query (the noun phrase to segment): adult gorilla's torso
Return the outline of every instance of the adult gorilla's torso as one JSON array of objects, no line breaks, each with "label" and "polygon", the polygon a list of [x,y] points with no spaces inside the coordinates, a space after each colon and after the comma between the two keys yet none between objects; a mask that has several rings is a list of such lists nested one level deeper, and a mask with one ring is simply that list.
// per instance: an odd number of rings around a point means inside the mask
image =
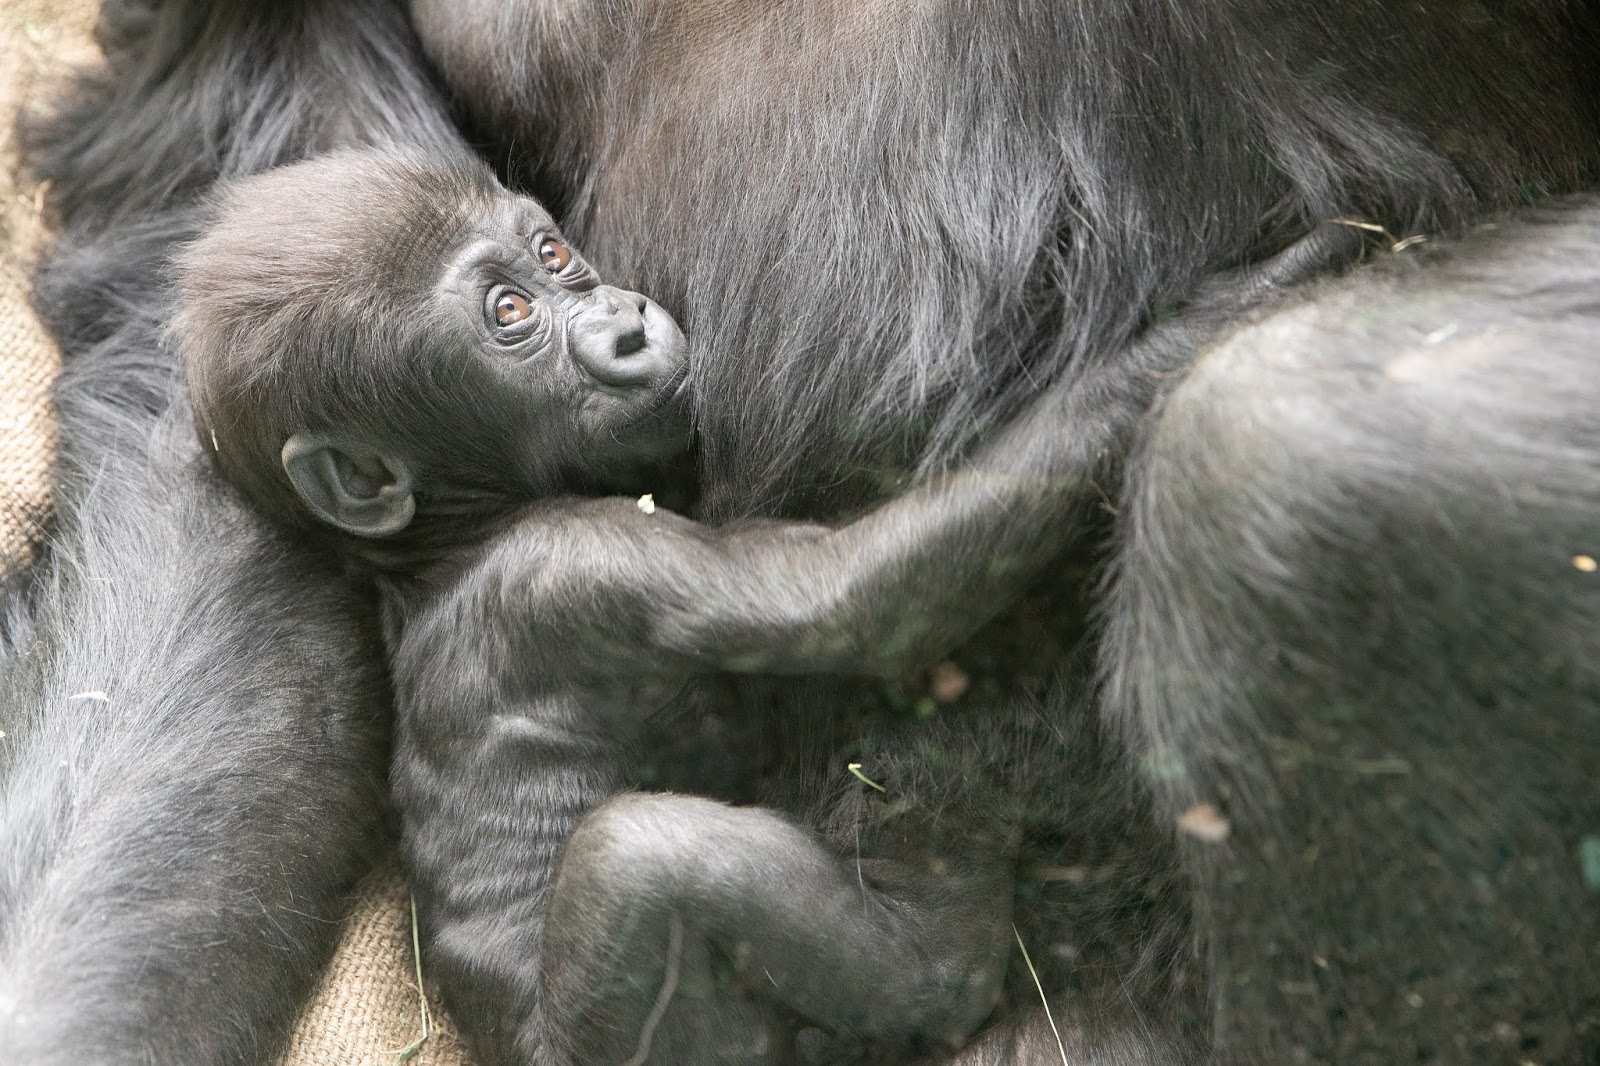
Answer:
[{"label": "adult gorilla's torso", "polygon": [[904,463],[944,455],[1071,362],[1115,350],[1158,302],[1179,299],[1198,272],[1283,243],[1319,220],[1348,212],[1408,233],[1455,221],[1476,205],[1574,185],[1598,163],[1566,54],[1546,54],[1555,31],[1530,15],[1492,16],[1474,4],[1448,14],[1409,15],[1373,2],[1309,16],[1274,5],[1060,3],[782,3],[434,4],[414,4],[424,41],[480,130],[505,149],[510,166],[550,202],[601,269],[651,294],[679,316],[691,338],[711,502],[719,513],[829,511],[826,493],[845,474],[890,484]]}]

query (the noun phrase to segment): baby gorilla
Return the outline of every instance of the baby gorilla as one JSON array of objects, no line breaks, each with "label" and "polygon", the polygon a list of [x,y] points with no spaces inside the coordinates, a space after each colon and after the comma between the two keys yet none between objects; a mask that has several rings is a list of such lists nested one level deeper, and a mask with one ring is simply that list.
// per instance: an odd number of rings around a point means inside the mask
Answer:
[{"label": "baby gorilla", "polygon": [[[602,284],[537,203],[509,193],[479,163],[354,152],[242,180],[222,194],[210,230],[182,255],[177,325],[197,427],[223,473],[269,515],[330,536],[347,558],[379,576],[397,707],[393,784],[431,969],[482,1063],[783,1062],[797,1022],[854,1040],[932,1048],[960,1044],[996,1003],[1009,952],[1014,843],[1005,824],[969,829],[950,811],[919,820],[903,801],[860,785],[853,852],[775,812],[683,796],[625,793],[626,755],[642,724],[671,704],[682,709],[716,672],[897,674],[933,660],[1011,600],[1056,550],[1155,379],[1087,375],[1051,389],[967,461],[837,530],[774,521],[710,528],[630,499],[575,496],[623,470],[684,449],[686,344],[674,321],[649,299]],[[1262,282],[1258,273],[1130,363],[1164,368]],[[1279,259],[1290,277],[1326,260],[1299,248]]]},{"label": "baby gorilla", "polygon": [[[571,490],[684,448],[685,342],[673,319],[647,298],[603,284],[535,201],[507,193],[480,165],[358,152],[319,159],[237,183],[222,195],[210,228],[182,257],[177,325],[196,424],[222,472],[268,514],[331,531],[341,550],[380,571],[397,707],[393,781],[432,971],[484,1062],[533,1061],[542,1054],[615,1064],[650,1043],[655,987],[630,1019],[631,990],[608,988],[607,930],[591,931],[592,957],[539,961],[556,853],[582,816],[622,790],[621,753],[639,725],[700,674],[720,670],[881,672],[941,649],[975,625],[958,600],[1007,596],[1017,558],[1040,554],[1041,537],[1000,537],[993,484],[976,478],[956,492],[915,494],[844,531],[769,522],[715,531],[630,499],[572,499]],[[696,1002],[684,924],[772,982],[772,996],[816,1025],[875,1039],[953,1044],[977,1026],[994,1003],[1007,950],[1008,882],[989,865],[941,883],[903,915],[866,901],[857,875],[811,835],[772,813],[674,798],[715,847],[671,886],[646,887],[624,922],[668,918],[661,935],[679,956],[677,1006]],[[926,570],[1005,543],[948,594],[928,595]],[[711,1002],[693,1010],[702,1042],[741,1030]],[[582,891],[572,921],[594,923],[603,908]],[[683,1061],[662,1038],[653,1060]],[[1025,466],[1047,475],[1050,447]],[[626,1043],[620,1056],[596,1036]]]}]

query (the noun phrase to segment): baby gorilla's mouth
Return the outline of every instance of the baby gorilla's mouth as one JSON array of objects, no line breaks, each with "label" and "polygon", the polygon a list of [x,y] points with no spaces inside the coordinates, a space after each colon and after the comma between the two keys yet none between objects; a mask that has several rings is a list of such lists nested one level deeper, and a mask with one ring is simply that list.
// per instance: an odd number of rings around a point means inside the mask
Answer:
[{"label": "baby gorilla's mouth", "polygon": [[685,361],[656,393],[656,399],[651,400],[650,407],[646,407],[640,418],[650,418],[672,408],[683,411],[690,398],[690,365]]},{"label": "baby gorilla's mouth", "polygon": [[687,342],[674,320],[658,305],[639,294],[601,286],[588,304],[568,320],[567,335],[572,363],[583,380],[577,387],[589,390],[581,418],[608,461],[655,461],[680,452],[689,445],[688,385],[689,369]]},{"label": "baby gorilla's mouth", "polygon": [[664,395],[669,388],[671,394],[667,394],[664,402],[671,403],[686,401],[690,392],[690,373],[689,366],[686,361],[680,368],[673,378],[663,390]]}]

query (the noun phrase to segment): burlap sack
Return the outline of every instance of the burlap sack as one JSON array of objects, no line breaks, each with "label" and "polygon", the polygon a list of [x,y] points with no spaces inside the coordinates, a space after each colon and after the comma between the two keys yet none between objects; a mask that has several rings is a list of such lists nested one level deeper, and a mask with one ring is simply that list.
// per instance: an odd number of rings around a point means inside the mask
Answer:
[{"label": "burlap sack", "polygon": [[423,1035],[422,1002],[417,992],[408,891],[397,866],[374,871],[362,884],[338,950],[319,989],[301,1017],[289,1047],[278,1066],[312,1066],[316,1064],[393,1064],[407,1062],[420,1066],[469,1066],[464,1046],[432,996],[428,1008],[431,1024],[428,1038],[419,1045],[415,1042]]},{"label": "burlap sack", "polygon": [[0,271],[0,570],[26,564],[48,510],[47,474],[54,441],[54,421],[49,400],[49,387],[58,367],[57,351],[29,309],[25,277],[8,261]]},{"label": "burlap sack", "polygon": [[[27,268],[42,236],[39,190],[19,185],[13,130],[17,110],[30,105],[30,93],[47,91],[49,77],[66,65],[94,59],[90,34],[97,5],[91,0],[0,0],[0,568],[22,564],[28,559],[48,509],[47,472],[55,438],[48,388],[59,366],[58,353],[28,305]],[[433,1031],[427,1040],[416,1046],[422,1027],[407,891],[393,859],[362,882],[352,906],[340,948],[298,1024],[289,1048],[277,1066],[391,1066],[404,1061],[420,1066],[470,1066],[463,1047],[437,1006],[432,1011]]]}]

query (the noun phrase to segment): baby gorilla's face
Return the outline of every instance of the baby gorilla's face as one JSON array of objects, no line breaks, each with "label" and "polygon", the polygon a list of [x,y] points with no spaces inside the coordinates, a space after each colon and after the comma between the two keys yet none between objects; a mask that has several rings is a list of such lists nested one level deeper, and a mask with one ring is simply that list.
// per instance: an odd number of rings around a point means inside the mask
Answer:
[{"label": "baby gorilla's face", "polygon": [[436,291],[447,320],[480,351],[502,409],[513,406],[522,455],[540,465],[556,458],[593,469],[664,457],[684,448],[687,438],[684,398],[688,369],[686,340],[672,317],[648,297],[602,283],[597,274],[561,236],[551,217],[534,201],[505,192],[486,209],[476,205],[465,218],[459,252],[447,263]]}]

